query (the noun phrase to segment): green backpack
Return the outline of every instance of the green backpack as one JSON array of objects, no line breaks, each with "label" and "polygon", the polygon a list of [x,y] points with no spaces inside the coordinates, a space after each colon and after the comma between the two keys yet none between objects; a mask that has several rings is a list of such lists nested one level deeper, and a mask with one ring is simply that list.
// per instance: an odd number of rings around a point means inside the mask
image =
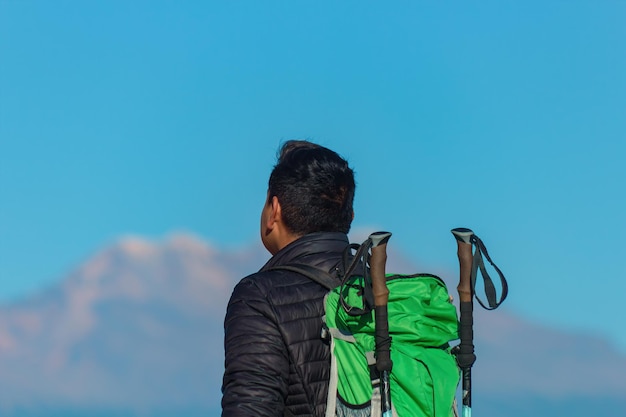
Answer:
[{"label": "green backpack", "polygon": [[[387,285],[390,290],[388,308],[393,368],[390,374],[392,404],[398,417],[449,417],[455,414],[454,398],[459,380],[459,370],[454,356],[448,343],[458,338],[458,325],[456,309],[450,300],[446,286],[440,278],[429,274],[403,275],[387,275]],[[325,322],[331,337],[331,376],[327,416],[359,415],[347,410],[362,410],[366,416],[380,414],[378,381],[375,366],[375,331],[373,311],[357,316],[351,316],[342,306],[342,298],[350,305],[358,305],[364,286],[363,277],[351,277],[347,283],[334,289],[327,295],[325,305]]]},{"label": "green backpack", "polygon": [[[456,308],[452,303],[445,284],[439,277],[429,274],[402,275],[396,274],[386,274],[386,280],[389,291],[388,310],[392,368],[390,375],[390,384],[393,412],[395,417],[450,417],[456,415],[455,395],[460,376],[459,369],[448,342],[458,339],[458,322]],[[344,257],[344,277],[340,286],[325,272],[307,265],[283,265],[274,268],[298,272],[330,289],[325,299],[324,334],[330,338],[331,354],[331,371],[326,417],[368,417],[381,415],[379,380],[375,365],[375,325],[371,284],[367,278],[367,273],[358,275],[352,272],[367,264],[367,248],[354,244],[349,247],[350,254]],[[356,250],[357,254],[351,257],[351,250]]]}]

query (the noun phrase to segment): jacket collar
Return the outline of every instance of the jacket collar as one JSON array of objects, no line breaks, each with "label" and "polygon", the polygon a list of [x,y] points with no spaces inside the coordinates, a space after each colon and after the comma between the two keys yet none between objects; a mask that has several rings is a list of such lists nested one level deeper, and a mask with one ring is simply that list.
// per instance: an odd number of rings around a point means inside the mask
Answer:
[{"label": "jacket collar", "polygon": [[260,271],[264,271],[270,268],[278,265],[293,264],[305,264],[313,266],[329,271],[335,268],[341,260],[345,249],[350,243],[346,234],[339,232],[316,232],[304,236],[292,242],[286,246],[277,253],[262,267]]}]

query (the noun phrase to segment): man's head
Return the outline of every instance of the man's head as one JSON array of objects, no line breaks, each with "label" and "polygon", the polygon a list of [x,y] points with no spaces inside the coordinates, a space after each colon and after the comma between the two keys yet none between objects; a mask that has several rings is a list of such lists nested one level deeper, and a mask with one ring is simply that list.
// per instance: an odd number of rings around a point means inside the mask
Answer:
[{"label": "man's head", "polygon": [[261,233],[263,242],[270,253],[275,253],[291,241],[306,234],[316,232],[348,232],[353,218],[353,201],[355,189],[354,173],[345,160],[329,149],[307,141],[287,141],[280,149],[278,160],[270,176],[266,203],[261,218]]}]

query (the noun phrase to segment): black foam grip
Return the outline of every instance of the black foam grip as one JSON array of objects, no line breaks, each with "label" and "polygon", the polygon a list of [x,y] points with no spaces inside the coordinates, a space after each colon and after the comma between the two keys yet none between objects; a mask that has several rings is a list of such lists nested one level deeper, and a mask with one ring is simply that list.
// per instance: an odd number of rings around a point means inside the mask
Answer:
[{"label": "black foam grip", "polygon": [[473,307],[472,302],[460,302],[460,310],[461,314],[460,319],[459,335],[460,343],[456,350],[457,362],[461,368],[469,368],[474,364],[476,357],[474,353],[473,336]]},{"label": "black foam grip", "polygon": [[391,371],[393,365],[390,357],[391,339],[389,335],[388,316],[387,305],[375,307],[375,332],[376,354],[376,367],[378,371]]}]

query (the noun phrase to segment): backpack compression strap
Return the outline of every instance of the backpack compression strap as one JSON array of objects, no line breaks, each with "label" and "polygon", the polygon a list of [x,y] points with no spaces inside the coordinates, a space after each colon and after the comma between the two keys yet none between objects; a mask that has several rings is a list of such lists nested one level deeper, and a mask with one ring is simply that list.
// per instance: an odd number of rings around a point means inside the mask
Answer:
[{"label": "backpack compression strap", "polygon": [[268,270],[285,270],[298,273],[305,276],[315,282],[330,290],[331,290],[340,285],[339,281],[323,270],[306,264],[288,264],[284,265],[280,265],[269,268]]}]

